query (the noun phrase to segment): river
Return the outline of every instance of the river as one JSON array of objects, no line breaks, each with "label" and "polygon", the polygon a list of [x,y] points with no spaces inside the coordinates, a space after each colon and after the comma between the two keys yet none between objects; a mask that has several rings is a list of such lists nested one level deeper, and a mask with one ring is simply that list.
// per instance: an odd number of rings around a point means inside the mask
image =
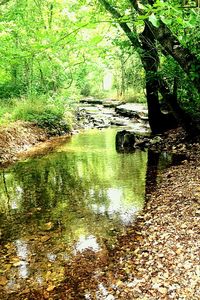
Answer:
[{"label": "river", "polygon": [[116,129],[97,130],[93,129],[73,136],[69,141],[59,147],[55,151],[44,156],[25,160],[18,162],[6,169],[1,170],[0,186],[0,290],[7,294],[22,290],[28,287],[44,286],[53,280],[53,284],[57,284],[64,279],[64,265],[79,253],[89,248],[94,251],[100,251],[106,247],[114,247],[117,235],[123,232],[127,225],[132,223],[144,204],[148,153],[138,150],[131,154],[117,153],[115,147],[115,141]]}]

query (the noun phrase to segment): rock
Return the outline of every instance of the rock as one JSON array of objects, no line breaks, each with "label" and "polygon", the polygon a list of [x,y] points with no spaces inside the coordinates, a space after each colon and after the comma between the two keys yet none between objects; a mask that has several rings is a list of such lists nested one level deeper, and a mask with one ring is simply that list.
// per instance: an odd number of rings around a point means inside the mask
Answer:
[{"label": "rock", "polygon": [[155,136],[154,138],[150,140],[150,144],[153,145],[160,143],[162,140],[163,139],[159,136]]},{"label": "rock", "polygon": [[[146,134],[150,131],[148,123],[148,118],[147,113],[145,110],[145,106],[140,104],[128,104],[118,105],[122,103],[118,101],[110,99],[106,100],[102,100],[102,104],[96,104],[91,102],[94,100],[88,99],[81,100],[82,104],[77,108],[76,121],[77,119],[77,128],[100,128],[98,129],[105,128],[111,126],[120,126],[128,128],[129,130],[133,129],[134,131],[142,134]],[[82,103],[83,100],[88,102]]]},{"label": "rock", "polygon": [[149,139],[147,138],[143,138],[145,139],[140,139],[136,141],[135,146],[137,148],[141,149],[142,150],[148,147],[149,143]]},{"label": "rock", "polygon": [[[145,105],[144,104],[134,103],[127,103],[116,107],[116,109],[115,109],[118,114],[129,117],[141,118],[142,117],[143,119],[148,117],[148,111]],[[146,122],[146,119],[145,120]]]},{"label": "rock", "polygon": [[103,102],[103,100],[101,99],[97,99],[88,97],[88,98],[81,99],[79,102],[82,103],[88,103],[93,105],[98,104],[102,104]]},{"label": "rock", "polygon": [[103,101],[103,103],[102,103],[104,107],[114,108],[122,104],[123,104],[123,103],[117,100],[111,99],[105,99],[107,100]]},{"label": "rock", "polygon": [[119,152],[130,151],[135,149],[135,134],[136,133],[125,130],[124,130],[117,132],[116,137],[116,150]]},{"label": "rock", "polygon": [[124,118],[115,117],[113,118],[112,118],[110,123],[112,124],[110,125],[123,126],[127,126],[129,122],[129,121]]}]

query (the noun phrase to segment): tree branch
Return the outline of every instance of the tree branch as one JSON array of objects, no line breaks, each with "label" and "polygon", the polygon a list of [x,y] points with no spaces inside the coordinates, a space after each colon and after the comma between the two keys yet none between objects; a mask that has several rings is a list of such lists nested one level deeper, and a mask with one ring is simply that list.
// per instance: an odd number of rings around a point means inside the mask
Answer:
[{"label": "tree branch", "polygon": [[[147,19],[144,20],[145,23],[149,28],[153,34],[155,38],[169,55],[171,55],[184,71],[188,76],[189,74],[190,79],[199,92],[200,92],[200,62],[197,57],[193,54],[191,52],[188,48],[183,47],[177,38],[171,31],[166,24],[161,21],[163,20],[159,20],[159,24],[160,23],[158,27],[153,26],[153,24]],[[136,0],[129,0],[129,1],[135,10],[141,15],[143,15],[143,11],[138,7],[137,2]],[[192,74],[194,71],[198,76],[193,77]],[[149,4],[153,4],[153,0],[148,0]]]},{"label": "tree branch", "polygon": [[127,24],[127,23],[122,21],[122,17],[120,13],[112,6],[105,0],[99,0],[99,1],[110,14],[116,19],[118,23],[125,33],[129,39],[132,45],[137,48],[140,49],[141,49],[141,45],[136,35],[137,34],[134,34]]}]

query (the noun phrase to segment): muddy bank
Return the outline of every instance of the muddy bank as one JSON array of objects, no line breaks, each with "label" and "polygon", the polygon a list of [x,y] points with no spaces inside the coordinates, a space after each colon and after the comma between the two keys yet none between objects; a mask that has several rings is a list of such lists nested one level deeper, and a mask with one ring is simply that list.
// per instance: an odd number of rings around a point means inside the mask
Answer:
[{"label": "muddy bank", "polygon": [[57,140],[49,133],[47,129],[40,128],[36,125],[32,123],[19,121],[11,124],[6,126],[0,128],[0,166],[4,166],[14,162],[21,156],[23,152],[27,151],[29,149],[33,146],[46,141],[54,139],[54,141],[51,146],[47,143],[42,147],[44,152],[50,150],[53,144],[56,144],[56,142],[62,141],[63,138]]}]

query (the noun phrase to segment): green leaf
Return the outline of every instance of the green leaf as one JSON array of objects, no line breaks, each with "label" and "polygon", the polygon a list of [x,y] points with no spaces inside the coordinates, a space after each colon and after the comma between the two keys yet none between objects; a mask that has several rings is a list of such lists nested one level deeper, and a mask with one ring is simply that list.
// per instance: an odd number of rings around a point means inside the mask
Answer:
[{"label": "green leaf", "polygon": [[166,18],[165,16],[162,16],[160,17],[164,24],[165,23],[167,25],[171,25],[172,24],[172,20],[170,16],[170,18]]},{"label": "green leaf", "polygon": [[152,24],[154,26],[158,28],[159,26],[159,20],[156,15],[152,14],[149,16],[149,20]]},{"label": "green leaf", "polygon": [[102,36],[95,36],[91,38],[90,41],[91,44],[97,44],[101,42],[102,40]]}]

